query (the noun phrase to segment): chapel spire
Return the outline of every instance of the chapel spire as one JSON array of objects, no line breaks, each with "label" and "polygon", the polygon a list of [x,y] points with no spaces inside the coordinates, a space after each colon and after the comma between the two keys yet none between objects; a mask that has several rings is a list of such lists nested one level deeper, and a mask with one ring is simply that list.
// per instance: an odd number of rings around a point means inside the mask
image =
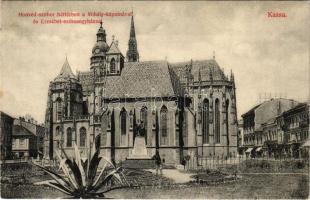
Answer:
[{"label": "chapel spire", "polygon": [[134,21],[133,14],[131,20],[130,36],[128,44],[127,59],[128,62],[138,62],[139,60],[139,55],[137,47],[137,42],[135,32]]},{"label": "chapel spire", "polygon": [[64,63],[61,69],[59,74],[58,75],[54,80],[57,81],[63,81],[71,79],[76,79],[76,77],[73,73],[67,58],[67,55]]}]

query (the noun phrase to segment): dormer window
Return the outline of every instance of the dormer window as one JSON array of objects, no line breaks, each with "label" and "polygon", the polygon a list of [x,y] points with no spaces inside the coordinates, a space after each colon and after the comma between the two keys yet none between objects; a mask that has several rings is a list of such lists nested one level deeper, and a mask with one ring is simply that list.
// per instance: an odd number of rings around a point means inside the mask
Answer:
[{"label": "dormer window", "polygon": [[116,67],[115,60],[116,59],[112,58],[110,64],[110,73],[114,73],[112,74],[116,73]]}]

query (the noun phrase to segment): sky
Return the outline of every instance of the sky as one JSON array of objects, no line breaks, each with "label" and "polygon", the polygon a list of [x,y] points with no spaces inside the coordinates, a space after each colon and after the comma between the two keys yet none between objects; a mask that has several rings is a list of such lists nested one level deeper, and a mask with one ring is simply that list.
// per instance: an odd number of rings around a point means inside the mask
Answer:
[{"label": "sky", "polygon": [[[96,33],[100,24],[32,24],[33,17],[19,17],[18,12],[129,12],[133,9],[140,61],[167,59],[169,62],[173,62],[206,59],[211,59],[214,51],[216,60],[226,74],[230,75],[231,69],[235,74],[238,119],[244,113],[259,102],[259,96],[284,97],[302,101],[309,101],[309,5],[308,1],[294,2],[267,2],[247,1],[231,2],[227,1],[215,2],[206,1],[190,2],[185,1],[175,2],[162,1],[158,2],[127,2],[95,1],[79,2],[67,1],[43,2],[33,1],[19,2],[2,1],[1,10],[0,51],[0,110],[16,117],[31,114],[38,122],[43,122],[47,101],[48,85],[59,73],[66,56],[74,73],[78,70],[85,71],[90,70],[90,62],[91,50],[96,41]],[[119,48],[125,56],[127,50],[130,27],[130,17],[106,17],[102,19],[109,44],[113,34],[119,42]],[[269,18],[267,12],[281,12],[287,14],[285,18]]]}]

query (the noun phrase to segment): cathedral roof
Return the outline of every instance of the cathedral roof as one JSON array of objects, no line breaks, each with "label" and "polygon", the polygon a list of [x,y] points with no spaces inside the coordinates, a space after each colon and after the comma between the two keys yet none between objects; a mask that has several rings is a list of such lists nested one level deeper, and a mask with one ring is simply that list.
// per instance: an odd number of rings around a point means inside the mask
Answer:
[{"label": "cathedral roof", "polygon": [[182,83],[186,83],[186,74],[187,70],[191,70],[190,71],[193,76],[195,82],[199,80],[199,70],[201,77],[201,81],[210,81],[211,79],[215,81],[220,81],[224,80],[226,81],[228,80],[221,68],[219,66],[217,62],[213,59],[209,60],[200,60],[184,62],[173,63],[169,63],[169,64],[171,68],[179,78]]},{"label": "cathedral roof", "polygon": [[180,91],[174,86],[172,78],[168,68],[168,65],[166,61],[147,61],[145,62],[131,62],[125,63],[125,66],[120,76],[111,76],[107,78],[107,91],[106,95],[109,97],[123,97],[132,98],[155,97],[164,97],[179,96],[176,92]]},{"label": "cathedral roof", "polygon": [[[157,97],[171,97],[178,96],[182,95],[182,90],[181,86],[178,82],[177,76],[170,70],[166,61],[147,61],[143,62],[127,62],[124,67],[122,71],[120,76],[108,76],[106,83],[106,98],[134,98]],[[83,89],[84,94],[89,93],[91,87],[91,83],[92,75],[90,71],[87,75],[84,71],[83,75],[83,79],[80,79]]]},{"label": "cathedral roof", "polygon": [[63,65],[59,74],[54,80],[55,81],[65,81],[69,79],[76,79],[76,77],[73,73],[67,59],[67,57]]},{"label": "cathedral roof", "polygon": [[84,96],[85,95],[89,95],[93,90],[93,72],[91,71],[87,71],[85,72],[79,72],[78,75],[79,82],[81,83]]}]

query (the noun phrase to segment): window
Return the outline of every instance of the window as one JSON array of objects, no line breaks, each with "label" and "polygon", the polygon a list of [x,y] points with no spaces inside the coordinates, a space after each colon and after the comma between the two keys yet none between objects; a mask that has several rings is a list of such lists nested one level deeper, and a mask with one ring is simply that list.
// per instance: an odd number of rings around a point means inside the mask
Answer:
[{"label": "window", "polygon": [[70,127],[68,128],[67,129],[67,145],[65,146],[69,147],[72,147],[72,131]]},{"label": "window", "polygon": [[85,147],[86,145],[86,129],[83,127],[81,127],[80,130],[80,145],[81,147]]},{"label": "window", "polygon": [[226,105],[225,110],[226,108],[225,112],[226,116],[226,121],[225,126],[226,130],[227,144],[228,146],[229,144],[229,101],[227,98],[226,103]]},{"label": "window", "polygon": [[110,62],[110,73],[116,73],[116,67],[115,60],[113,57]]},{"label": "window", "polygon": [[215,122],[215,141],[216,143],[220,143],[220,112],[219,108],[220,106],[219,101],[217,98],[215,101],[215,118],[214,116]]},{"label": "window", "polygon": [[95,145],[96,149],[100,148],[101,144],[101,138],[100,134],[96,136],[95,139]]},{"label": "window", "polygon": [[167,117],[168,111],[166,107],[164,105],[161,109],[160,114],[160,135],[161,133],[160,141],[161,145],[166,145],[168,144],[167,129]]},{"label": "window", "polygon": [[126,117],[127,113],[125,109],[123,107],[120,113],[121,128],[120,126],[121,130],[121,134],[124,135],[126,134]]},{"label": "window", "polygon": [[127,124],[127,113],[125,109],[123,107],[120,113],[120,122],[121,138],[121,145],[126,145],[126,140]]},{"label": "window", "polygon": [[58,126],[57,125],[56,130],[55,136],[59,136],[60,132],[60,127]]},{"label": "window", "polygon": [[24,147],[25,145],[25,139],[19,139],[19,143],[20,147]]},{"label": "window", "polygon": [[60,121],[62,117],[62,102],[61,98],[57,98],[56,103],[56,121]]},{"label": "window", "polygon": [[147,114],[148,109],[147,111],[147,107],[143,106],[140,112],[140,116],[141,122],[143,122],[144,130],[144,134],[146,145],[147,143],[147,129],[148,125]]},{"label": "window", "polygon": [[13,138],[12,143],[13,148],[16,147],[16,139],[14,139]]},{"label": "window", "polygon": [[202,112],[202,127],[203,141],[204,145],[206,143],[209,143],[209,103],[208,99],[206,99],[203,101]]}]

